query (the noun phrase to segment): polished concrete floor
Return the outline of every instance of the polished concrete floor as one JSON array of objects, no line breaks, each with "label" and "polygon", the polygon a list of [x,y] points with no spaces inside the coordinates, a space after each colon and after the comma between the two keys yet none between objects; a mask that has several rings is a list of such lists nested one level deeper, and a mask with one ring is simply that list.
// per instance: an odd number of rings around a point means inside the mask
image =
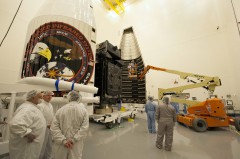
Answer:
[{"label": "polished concrete floor", "polygon": [[107,129],[104,125],[96,123],[90,123],[90,128],[88,137],[86,138],[83,153],[83,159],[131,159],[129,158],[138,159],[240,159],[240,136],[236,132],[232,131],[228,128],[220,128],[202,133],[195,132],[194,130],[185,127],[181,125],[176,124],[174,132],[174,138],[172,150],[173,151],[169,152],[164,150],[160,150],[155,147],[156,134],[149,134],[147,130],[147,123],[145,119],[137,118],[133,122],[129,122],[126,120],[124,120],[120,127],[116,127],[112,129]]},{"label": "polished concrete floor", "polygon": [[[89,133],[85,141],[83,152],[83,159],[154,159],[240,159],[240,135],[233,131],[228,128],[220,128],[202,133],[198,133],[191,129],[185,127],[181,125],[176,124],[174,131],[174,138],[172,150],[173,151],[169,152],[164,150],[160,150],[155,147],[156,134],[149,134],[147,130],[147,124],[146,120],[138,117],[133,122],[129,122],[125,119],[119,127],[115,127],[112,129],[108,129],[102,124],[91,122],[90,127]],[[9,159],[8,155],[7,157],[0,156],[0,159]]]}]

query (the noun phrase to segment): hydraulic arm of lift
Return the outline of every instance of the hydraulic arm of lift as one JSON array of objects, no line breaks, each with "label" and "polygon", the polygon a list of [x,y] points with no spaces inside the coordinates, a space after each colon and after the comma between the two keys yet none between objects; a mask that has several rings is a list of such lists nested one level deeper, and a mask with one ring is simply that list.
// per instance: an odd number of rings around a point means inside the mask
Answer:
[{"label": "hydraulic arm of lift", "polygon": [[[177,87],[169,88],[165,89],[159,88],[158,91],[158,98],[161,99],[162,99],[163,96],[169,94],[177,94],[181,93],[185,90],[190,89],[202,87],[209,91],[211,94],[214,92],[216,86],[221,86],[221,79],[220,81],[219,77],[213,77],[196,74],[183,72],[179,71],[162,68],[152,66],[148,65],[140,75],[139,78],[140,80],[144,78],[145,74],[151,69],[159,71],[167,72],[173,74],[179,75],[181,79],[187,80],[193,84],[190,84]],[[188,105],[194,105],[200,102],[194,101],[184,99],[180,99],[176,98],[177,99],[172,99],[173,102],[184,103],[185,103]],[[195,81],[188,79],[188,77],[194,78],[197,80]]]}]

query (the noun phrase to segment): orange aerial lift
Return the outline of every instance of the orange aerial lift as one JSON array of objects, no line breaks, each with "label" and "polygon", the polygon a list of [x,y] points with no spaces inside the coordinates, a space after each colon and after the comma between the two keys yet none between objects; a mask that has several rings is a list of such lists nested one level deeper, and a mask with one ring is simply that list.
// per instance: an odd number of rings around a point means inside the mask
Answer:
[{"label": "orange aerial lift", "polygon": [[[227,115],[226,113],[224,104],[221,99],[217,98],[211,98],[206,100],[202,102],[189,100],[185,99],[175,98],[171,98],[172,103],[173,102],[186,104],[188,107],[188,114],[184,115],[185,114],[180,114],[176,117],[178,122],[188,126],[199,132],[203,132],[212,127],[225,127],[230,125],[234,125],[237,130],[240,131],[240,118],[234,118]],[[184,90],[202,87],[206,89],[212,95],[216,86],[221,86],[221,80],[217,77],[213,77],[196,74],[183,72],[156,67],[148,65],[139,76],[140,81],[145,75],[149,69],[157,70],[158,71],[162,71],[174,74],[179,75],[181,79],[185,79],[192,83],[191,84],[175,87],[166,89],[158,88],[158,98],[161,99],[165,95],[177,94],[181,94]],[[194,77],[195,81],[192,80]]]}]

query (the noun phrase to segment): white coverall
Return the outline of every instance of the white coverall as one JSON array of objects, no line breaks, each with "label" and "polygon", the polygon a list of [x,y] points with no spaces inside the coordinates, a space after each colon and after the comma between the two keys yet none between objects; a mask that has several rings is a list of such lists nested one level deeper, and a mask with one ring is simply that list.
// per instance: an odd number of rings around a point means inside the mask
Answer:
[{"label": "white coverall", "polygon": [[[49,128],[46,128],[46,130],[44,142],[42,148],[41,154],[40,155],[40,159],[51,159],[52,157],[52,136]],[[43,103],[38,104],[39,109],[40,109],[43,114],[46,121],[47,126],[50,125],[51,125],[54,115],[53,110],[52,104],[45,101],[41,102]]]},{"label": "white coverall", "polygon": [[174,107],[172,105],[168,104],[169,105],[163,104],[158,107],[156,113],[156,119],[158,123],[158,127],[157,136],[156,146],[161,149],[163,146],[163,140],[165,135],[165,149],[169,151],[170,151],[172,147],[173,137],[173,130],[176,120],[177,120],[176,115],[176,111]]},{"label": "white coverall", "polygon": [[[10,134],[9,145],[9,150],[10,158],[13,159],[39,159],[39,157],[42,146],[44,139],[46,127],[46,122],[41,112],[37,107],[36,105],[30,102],[27,101],[24,103],[16,110],[15,115],[11,121],[9,123]],[[33,142],[28,143],[27,137],[23,137],[28,134],[31,133],[36,136],[36,137]]]},{"label": "white coverall", "polygon": [[[82,155],[83,145],[83,141],[86,136],[87,136],[87,132],[89,127],[89,119],[87,111],[82,103],[79,103],[74,101],[67,104],[58,110],[56,113],[51,126],[51,130],[53,138],[53,155],[54,159],[81,159]],[[64,146],[63,141],[67,139],[72,139],[74,144],[72,149],[68,149]]]}]

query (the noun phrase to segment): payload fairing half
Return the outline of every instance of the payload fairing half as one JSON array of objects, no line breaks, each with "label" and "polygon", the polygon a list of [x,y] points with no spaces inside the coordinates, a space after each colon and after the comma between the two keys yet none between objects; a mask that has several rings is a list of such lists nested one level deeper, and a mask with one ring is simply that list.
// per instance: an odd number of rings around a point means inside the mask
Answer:
[{"label": "payload fairing half", "polygon": [[93,74],[95,57],[96,43],[96,35],[95,22],[93,14],[93,8],[91,5],[91,0],[46,0],[45,4],[41,8],[33,20],[30,22],[26,39],[26,44],[22,69],[21,78],[32,77],[40,77],[73,82],[87,85],[89,81],[94,82]]}]

